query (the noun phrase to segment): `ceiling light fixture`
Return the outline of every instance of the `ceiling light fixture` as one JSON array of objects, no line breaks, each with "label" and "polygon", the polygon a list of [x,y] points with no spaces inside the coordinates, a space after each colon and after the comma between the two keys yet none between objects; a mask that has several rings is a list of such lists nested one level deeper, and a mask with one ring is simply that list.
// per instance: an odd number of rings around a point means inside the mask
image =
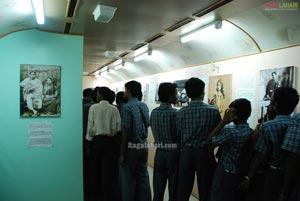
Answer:
[{"label": "ceiling light fixture", "polygon": [[200,27],[190,32],[180,36],[180,39],[181,43],[185,43],[192,40],[198,39],[203,40],[207,39],[213,35],[214,35],[214,33],[222,28],[222,21],[216,21],[211,23],[210,23]]},{"label": "ceiling light fixture", "polygon": [[93,12],[94,18],[96,22],[106,23],[110,22],[114,15],[117,8],[109,6],[97,4],[97,5]]},{"label": "ceiling light fixture", "polygon": [[124,65],[125,67],[125,63],[124,59],[117,59],[119,60],[115,61],[113,67],[114,65],[114,70],[118,70],[122,68]]},{"label": "ceiling light fixture", "polygon": [[134,51],[136,52],[134,52],[135,58],[134,56],[134,61],[137,62],[144,59],[148,58],[148,56],[152,55],[152,48],[150,44],[145,44],[147,45],[143,46],[140,48]]},{"label": "ceiling light fixture", "polygon": [[44,24],[44,11],[43,0],[32,0],[32,4],[35,12],[36,20],[38,24]]}]

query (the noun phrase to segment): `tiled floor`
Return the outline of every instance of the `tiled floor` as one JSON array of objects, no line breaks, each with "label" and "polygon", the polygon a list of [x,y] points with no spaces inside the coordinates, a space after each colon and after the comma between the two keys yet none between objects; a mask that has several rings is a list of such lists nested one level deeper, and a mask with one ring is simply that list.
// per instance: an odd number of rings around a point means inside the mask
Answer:
[{"label": "tiled floor", "polygon": [[[152,169],[149,165],[148,167],[148,170],[149,174],[151,187],[152,191],[152,199],[153,197],[153,167]],[[169,200],[168,197],[168,188],[166,188],[166,191],[164,197],[164,201],[168,201]],[[190,201],[197,201],[199,200],[194,197],[192,195],[189,200]]]}]

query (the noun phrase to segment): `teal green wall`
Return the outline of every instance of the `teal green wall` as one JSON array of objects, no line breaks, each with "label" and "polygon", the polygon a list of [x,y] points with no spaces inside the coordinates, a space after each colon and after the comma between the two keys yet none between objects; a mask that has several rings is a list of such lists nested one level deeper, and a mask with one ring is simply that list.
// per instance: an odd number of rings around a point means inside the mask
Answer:
[{"label": "teal green wall", "polygon": [[[0,201],[83,201],[82,182],[81,142],[82,130],[82,75],[83,53],[83,37],[41,32],[34,30],[27,30],[8,35],[0,39],[0,126]],[[20,64],[30,64],[61,65],[61,117],[55,118],[20,118]],[[53,148],[28,148],[28,124],[31,122],[43,122],[50,121],[53,125]]]}]

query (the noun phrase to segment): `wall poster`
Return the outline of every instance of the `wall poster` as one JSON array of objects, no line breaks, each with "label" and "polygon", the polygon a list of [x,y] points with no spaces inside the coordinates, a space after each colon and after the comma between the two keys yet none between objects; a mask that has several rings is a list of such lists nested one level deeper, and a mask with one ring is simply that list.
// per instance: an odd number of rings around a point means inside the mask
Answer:
[{"label": "wall poster", "polygon": [[276,68],[272,69],[262,70],[260,71],[259,90],[259,107],[258,122],[262,122],[266,120],[266,115],[268,107],[270,103],[271,98],[275,90],[279,87],[293,87],[294,84],[295,68],[294,66],[290,66],[288,67]]},{"label": "wall poster", "polygon": [[46,116],[44,117],[53,116],[60,116],[61,112],[61,108],[60,106],[61,102],[60,98],[61,74],[61,67],[52,65],[39,65],[25,64],[21,64],[20,67],[20,117],[33,117]]},{"label": "wall poster", "polygon": [[208,99],[208,103],[217,107],[220,113],[221,117],[223,117],[226,109],[227,109],[229,105],[232,100],[232,76],[233,75],[229,74],[228,75],[224,75],[214,76],[209,77],[209,84]]},{"label": "wall poster", "polygon": [[187,96],[185,88],[185,82],[189,79],[184,79],[186,80],[177,80],[173,82],[177,84],[178,98],[178,103],[174,106],[176,107],[180,107],[187,106],[190,101],[191,101],[189,97]]}]

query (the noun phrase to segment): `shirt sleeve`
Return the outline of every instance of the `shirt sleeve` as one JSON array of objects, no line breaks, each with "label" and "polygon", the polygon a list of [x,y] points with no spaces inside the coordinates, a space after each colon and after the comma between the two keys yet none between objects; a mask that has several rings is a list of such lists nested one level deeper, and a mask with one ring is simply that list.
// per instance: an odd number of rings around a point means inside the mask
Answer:
[{"label": "shirt sleeve", "polygon": [[266,155],[268,151],[268,146],[267,133],[265,129],[265,127],[263,127],[263,124],[260,129],[259,137],[258,138],[257,142],[255,146],[255,150],[258,152],[263,154]]},{"label": "shirt sleeve", "polygon": [[86,140],[91,141],[92,141],[95,134],[94,125],[94,108],[92,105],[89,110],[88,117],[88,121],[86,135]]},{"label": "shirt sleeve", "polygon": [[132,127],[132,121],[131,112],[129,108],[129,107],[124,106],[123,108],[122,106],[121,113],[121,125],[122,129],[128,129]]},{"label": "shirt sleeve", "polygon": [[114,109],[114,113],[115,125],[116,132],[120,132],[121,130],[121,119],[120,114],[117,108],[115,111]]},{"label": "shirt sleeve", "polygon": [[228,128],[224,127],[220,132],[219,134],[213,137],[212,138],[212,144],[215,145],[220,145],[229,140],[232,138],[232,132],[230,128]]}]

